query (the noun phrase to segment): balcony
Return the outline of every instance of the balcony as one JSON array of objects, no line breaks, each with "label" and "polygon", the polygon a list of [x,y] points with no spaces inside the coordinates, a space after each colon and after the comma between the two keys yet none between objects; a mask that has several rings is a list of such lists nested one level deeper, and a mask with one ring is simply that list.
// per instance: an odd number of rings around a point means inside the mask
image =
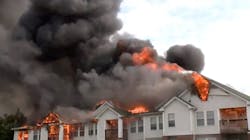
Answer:
[{"label": "balcony", "polygon": [[247,119],[232,119],[230,120],[220,120],[220,127],[221,133],[228,134],[234,134],[247,133],[248,130]]},{"label": "balcony", "polygon": [[[106,129],[105,132],[105,140],[118,140],[118,129]],[[127,140],[128,138],[127,139],[128,135],[127,137],[128,134],[127,129],[123,129],[123,140]]]}]

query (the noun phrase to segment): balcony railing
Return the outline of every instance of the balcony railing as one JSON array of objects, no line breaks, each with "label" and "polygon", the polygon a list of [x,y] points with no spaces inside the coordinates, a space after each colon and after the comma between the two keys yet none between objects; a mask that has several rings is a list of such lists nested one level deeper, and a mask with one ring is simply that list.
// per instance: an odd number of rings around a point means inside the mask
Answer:
[{"label": "balcony railing", "polygon": [[245,119],[234,119],[230,120],[220,120],[220,127],[221,133],[247,133],[248,129],[247,120]]},{"label": "balcony railing", "polygon": [[[105,132],[105,140],[118,140],[118,129],[106,129]],[[123,140],[127,140],[128,138],[127,134],[128,135],[127,129],[123,129]]]}]

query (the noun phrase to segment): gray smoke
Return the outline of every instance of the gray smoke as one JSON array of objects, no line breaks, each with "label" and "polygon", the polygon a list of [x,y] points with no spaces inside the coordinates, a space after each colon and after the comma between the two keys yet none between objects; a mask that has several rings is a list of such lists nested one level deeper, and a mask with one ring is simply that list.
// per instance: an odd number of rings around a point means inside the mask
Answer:
[{"label": "gray smoke", "polygon": [[[132,59],[132,54],[136,52],[140,52],[144,46],[150,47],[154,50],[152,44],[148,41],[139,40],[128,34],[119,35],[116,31],[122,28],[122,22],[117,18],[121,1],[117,0],[36,0],[27,1],[8,0],[7,4],[1,5],[0,16],[1,14],[0,35],[0,102],[1,102],[0,111],[4,113],[12,112],[19,108],[33,121],[42,117],[51,111],[56,111],[62,114],[72,114],[67,118],[80,118],[79,113],[80,110],[91,110],[97,102],[104,99],[119,102],[123,107],[127,108],[139,104],[143,104],[151,108],[160,102],[175,95],[180,91],[190,86],[190,77],[174,72],[168,72],[160,70],[154,71],[150,70],[147,66],[134,66]],[[166,62],[154,51],[155,59],[160,63]],[[3,9],[7,9],[13,16],[8,18],[7,14]],[[14,9],[17,4],[24,7],[17,10]]]},{"label": "gray smoke", "polygon": [[190,70],[200,72],[203,70],[204,64],[204,56],[201,50],[192,45],[188,44],[186,45],[175,45],[171,47],[170,48],[166,53],[166,61],[173,63],[175,63],[187,70]]}]

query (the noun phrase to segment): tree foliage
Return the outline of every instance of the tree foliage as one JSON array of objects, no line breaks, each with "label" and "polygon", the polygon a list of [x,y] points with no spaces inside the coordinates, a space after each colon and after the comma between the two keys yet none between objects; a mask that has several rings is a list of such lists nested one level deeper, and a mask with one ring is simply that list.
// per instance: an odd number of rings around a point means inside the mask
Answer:
[{"label": "tree foliage", "polygon": [[19,127],[25,124],[26,122],[26,118],[22,112],[21,113],[19,109],[18,109],[15,114],[6,114],[1,117],[0,118],[0,140],[13,140],[13,137],[14,133],[12,129],[11,131],[12,128]]}]

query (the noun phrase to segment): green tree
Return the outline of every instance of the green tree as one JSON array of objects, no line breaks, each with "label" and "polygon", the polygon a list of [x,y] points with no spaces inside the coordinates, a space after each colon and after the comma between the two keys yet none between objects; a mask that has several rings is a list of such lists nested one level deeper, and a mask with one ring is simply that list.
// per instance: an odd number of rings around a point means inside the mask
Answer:
[{"label": "green tree", "polygon": [[0,118],[0,140],[13,140],[13,137],[14,133],[12,129],[11,131],[12,128],[19,127],[25,124],[26,122],[26,118],[22,112],[21,113],[19,109],[18,109],[15,114],[6,114],[1,117]]}]

